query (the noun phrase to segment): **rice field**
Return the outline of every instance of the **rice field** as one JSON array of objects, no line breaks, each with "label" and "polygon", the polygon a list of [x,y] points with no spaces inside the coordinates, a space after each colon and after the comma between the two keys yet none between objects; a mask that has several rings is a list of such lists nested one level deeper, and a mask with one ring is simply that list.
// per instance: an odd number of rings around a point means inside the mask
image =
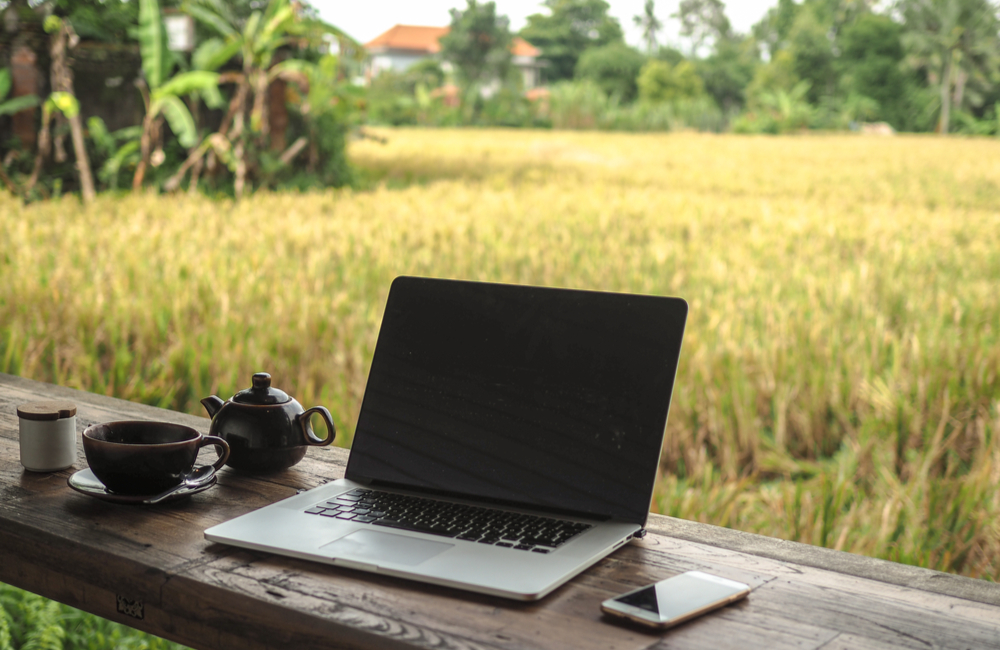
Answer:
[{"label": "rice field", "polygon": [[380,130],[385,143],[367,139],[352,143],[351,159],[364,170],[366,189],[305,194],[259,193],[241,202],[182,195],[102,196],[88,209],[72,198],[25,206],[0,193],[0,371],[195,413],[205,395],[228,396],[249,385],[251,373],[262,370],[305,405],[324,404],[335,414],[340,444],[349,447],[388,285],[394,276],[408,274],[682,296],[692,305],[652,509],[665,514],[991,580],[1000,575],[1000,140],[921,137],[867,138],[842,134],[769,137],[692,134],[627,134],[476,130]]}]

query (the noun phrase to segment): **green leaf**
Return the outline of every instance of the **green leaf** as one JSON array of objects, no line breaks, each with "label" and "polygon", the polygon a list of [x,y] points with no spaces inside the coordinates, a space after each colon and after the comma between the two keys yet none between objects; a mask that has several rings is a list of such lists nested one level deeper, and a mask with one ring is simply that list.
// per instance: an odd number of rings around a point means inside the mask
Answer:
[{"label": "green leaf", "polygon": [[124,127],[111,133],[111,135],[116,141],[129,140],[138,140],[141,136],[143,130],[141,125],[133,125],[135,126]]},{"label": "green leaf", "polygon": [[283,31],[284,24],[294,18],[294,9],[290,6],[285,6],[274,15],[265,25],[260,36],[260,40],[263,44],[271,40],[276,33],[280,33],[279,30]]},{"label": "green leaf", "polygon": [[111,155],[114,149],[115,142],[107,130],[106,125],[100,117],[96,116],[91,116],[87,121],[88,132],[91,138],[104,155]]},{"label": "green leaf", "polygon": [[12,82],[9,70],[6,68],[0,70],[0,100],[2,100],[6,97],[10,90]]},{"label": "green leaf", "polygon": [[156,101],[169,96],[183,96],[195,91],[202,91],[212,87],[217,87],[219,75],[213,72],[198,70],[175,75],[151,93],[151,98]]},{"label": "green leaf", "polygon": [[35,95],[25,95],[27,96],[16,97],[0,104],[0,115],[14,114],[26,109],[36,107],[39,103],[39,98]]},{"label": "green leaf", "polygon": [[51,15],[46,17],[43,23],[43,30],[47,33],[52,34],[59,30],[62,26],[62,19],[55,15]]},{"label": "green leaf", "polygon": [[208,8],[195,4],[189,3],[185,3],[182,8],[187,13],[194,18],[223,36],[234,39],[240,36],[238,32],[224,17]]},{"label": "green leaf", "polygon": [[[153,101],[151,105],[156,107],[156,112],[162,112],[174,134],[185,148],[189,148],[195,145],[197,138],[196,126],[192,117],[186,106],[180,98],[174,95],[167,95]],[[152,106],[150,112],[154,112]]]},{"label": "green leaf", "polygon": [[71,93],[58,91],[50,94],[49,98],[45,102],[46,106],[51,110],[53,108],[60,110],[67,118],[74,118],[79,112],[79,104],[76,98]]},{"label": "green leaf", "polygon": [[258,11],[254,11],[248,19],[243,31],[243,39],[245,43],[253,43],[261,20],[261,13]]},{"label": "green leaf", "polygon": [[201,92],[202,98],[208,107],[214,109],[219,109],[225,107],[225,101],[221,94],[217,85],[215,85],[205,88]]},{"label": "green leaf", "polygon": [[133,140],[126,143],[116,151],[114,155],[104,163],[99,173],[101,180],[111,185],[113,189],[117,189],[117,178],[120,168],[132,158],[137,162],[140,146],[139,140]]},{"label": "green leaf", "polygon": [[139,29],[138,33],[142,63],[142,67],[148,86],[153,90],[165,81],[169,74],[170,57],[167,48],[167,40],[164,26],[162,22],[158,0],[139,0]]},{"label": "green leaf", "polygon": [[201,44],[192,55],[192,66],[197,70],[215,71],[239,53],[241,44],[238,40],[232,40],[227,43],[219,38],[210,38]]}]

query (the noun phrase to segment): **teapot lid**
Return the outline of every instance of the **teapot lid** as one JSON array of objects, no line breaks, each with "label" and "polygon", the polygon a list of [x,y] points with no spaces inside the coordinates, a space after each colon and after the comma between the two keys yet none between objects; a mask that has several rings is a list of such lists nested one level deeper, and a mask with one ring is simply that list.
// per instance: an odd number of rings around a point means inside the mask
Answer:
[{"label": "teapot lid", "polygon": [[292,399],[284,392],[278,389],[271,387],[271,376],[267,373],[255,373],[252,378],[252,387],[239,392],[232,397],[231,401],[243,404],[262,405],[269,405],[285,403]]}]

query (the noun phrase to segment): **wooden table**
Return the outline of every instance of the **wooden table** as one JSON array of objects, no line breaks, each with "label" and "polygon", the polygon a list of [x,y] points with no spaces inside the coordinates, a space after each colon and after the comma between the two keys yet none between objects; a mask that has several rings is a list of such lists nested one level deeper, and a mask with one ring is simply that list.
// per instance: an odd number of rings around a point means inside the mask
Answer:
[{"label": "wooden table", "polygon": [[[1000,585],[652,514],[647,538],[627,545],[537,603],[521,603],[208,543],[202,535],[205,528],[343,475],[348,451],[335,448],[312,448],[303,462],[281,473],[258,479],[223,470],[218,486],[185,500],[149,507],[112,504],[78,494],[66,486],[67,476],[86,465],[81,447],[75,468],[50,475],[23,471],[18,459],[16,404],[43,399],[69,399],[78,405],[78,430],[92,423],[120,419],[156,419],[182,423],[207,433],[207,419],[0,374],[0,580],[73,606],[197,648],[361,648],[380,647],[631,649],[635,648],[780,649],[926,648],[1000,649]],[[608,623],[599,612],[600,601],[636,587],[696,568],[748,583],[754,590],[747,600],[664,633],[652,633]]]}]

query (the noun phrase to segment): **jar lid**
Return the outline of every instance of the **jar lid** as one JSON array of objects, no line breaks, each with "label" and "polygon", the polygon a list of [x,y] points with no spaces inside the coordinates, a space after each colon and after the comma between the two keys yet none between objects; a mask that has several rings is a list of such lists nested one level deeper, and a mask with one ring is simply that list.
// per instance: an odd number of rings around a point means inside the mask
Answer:
[{"label": "jar lid", "polygon": [[267,373],[260,372],[253,375],[251,388],[241,391],[232,397],[232,401],[238,403],[256,405],[271,405],[289,402],[291,399],[285,392],[271,386],[271,376]]},{"label": "jar lid", "polygon": [[52,421],[64,418],[68,418],[76,415],[77,411],[76,405],[67,401],[43,401],[24,404],[17,407],[17,415],[21,418],[28,420],[43,421]]}]

